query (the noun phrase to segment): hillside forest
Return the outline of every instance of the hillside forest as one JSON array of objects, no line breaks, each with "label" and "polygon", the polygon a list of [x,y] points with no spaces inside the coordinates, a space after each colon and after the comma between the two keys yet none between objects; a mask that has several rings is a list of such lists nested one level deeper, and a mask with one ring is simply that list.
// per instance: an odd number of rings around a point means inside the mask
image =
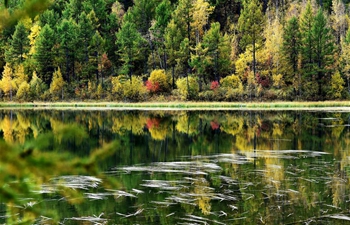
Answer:
[{"label": "hillside forest", "polygon": [[302,100],[313,101],[317,100],[350,99],[350,55],[349,2],[345,0],[210,0],[57,0],[12,0],[0,2],[0,98],[4,101],[58,101],[67,100],[146,101],[169,101],[182,100],[205,101],[243,101]]}]

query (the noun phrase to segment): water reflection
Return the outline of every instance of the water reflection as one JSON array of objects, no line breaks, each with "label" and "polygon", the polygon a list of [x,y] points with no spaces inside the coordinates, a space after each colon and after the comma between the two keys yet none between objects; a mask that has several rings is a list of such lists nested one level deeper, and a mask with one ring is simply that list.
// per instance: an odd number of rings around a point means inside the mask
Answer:
[{"label": "water reflection", "polygon": [[[70,152],[78,156],[85,156],[98,147],[113,141],[119,143],[114,155],[98,163],[109,177],[117,179],[120,187],[101,188],[102,181],[90,176],[75,176],[53,177],[51,182],[44,184],[40,192],[45,195],[45,201],[29,206],[57,210],[61,224],[83,224],[88,221],[93,224],[285,224],[302,224],[306,223],[343,224],[350,219],[349,206],[350,194],[348,173],[350,172],[349,134],[348,113],[318,112],[240,112],[221,111],[217,112],[181,111],[158,112],[124,111],[62,111],[34,110],[10,111],[2,110],[0,114],[0,135],[6,143],[22,143],[26,140],[40,138],[40,134],[51,131],[55,134],[42,140],[42,151],[53,151]],[[57,182],[69,189],[84,189],[83,198],[87,200],[82,202],[63,199],[55,195],[55,189]],[[44,223],[51,218],[41,217],[38,222]],[[67,132],[72,132],[67,135],[58,135]]]}]

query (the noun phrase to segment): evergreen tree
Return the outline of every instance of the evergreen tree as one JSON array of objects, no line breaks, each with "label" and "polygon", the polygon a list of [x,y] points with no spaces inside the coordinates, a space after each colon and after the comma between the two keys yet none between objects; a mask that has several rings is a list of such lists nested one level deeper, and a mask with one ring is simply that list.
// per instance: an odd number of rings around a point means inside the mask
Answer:
[{"label": "evergreen tree", "polygon": [[29,51],[29,40],[28,36],[29,34],[27,30],[22,22],[19,22],[16,26],[16,28],[11,40],[9,49],[5,52],[6,61],[15,64],[23,63],[24,60],[26,55]]},{"label": "evergreen tree", "polygon": [[313,54],[315,46],[315,43],[313,42],[312,29],[314,23],[314,19],[312,7],[310,2],[309,0],[304,11],[301,16],[300,21],[301,43],[301,57],[302,61],[303,75],[305,78],[309,78],[313,73],[314,63],[313,58]]},{"label": "evergreen tree", "polygon": [[151,21],[153,20],[155,12],[156,4],[158,0],[134,0],[134,5],[130,11],[129,13],[131,14],[131,18],[130,22],[131,22],[136,25],[136,27],[142,36],[145,36],[148,32],[148,31],[151,26]]},{"label": "evergreen tree", "polygon": [[205,49],[200,41],[193,50],[195,53],[196,54],[191,54],[190,65],[192,67],[199,79],[199,90],[202,91],[202,84],[205,80],[205,70],[206,68],[210,63],[212,59],[209,55],[208,52],[208,47],[206,48]]},{"label": "evergreen tree", "polygon": [[81,61],[87,63],[89,60],[89,47],[92,37],[95,33],[92,21],[90,19],[85,12],[82,12],[79,16],[78,28],[79,32],[78,31],[79,39],[79,44],[81,48],[81,53],[79,57]]},{"label": "evergreen tree", "polygon": [[325,17],[322,9],[319,9],[315,17],[314,22],[312,29],[312,34],[314,45],[315,51],[313,52],[313,56],[316,67],[317,80],[319,89],[318,93],[321,98],[323,98],[322,87],[330,81],[330,77],[325,75],[329,75],[330,69],[329,67],[331,66],[334,60],[333,56],[335,47],[334,46],[334,37],[333,37],[329,26]]},{"label": "evergreen tree", "polygon": [[292,76],[287,76],[284,82],[288,86],[293,84],[293,80],[296,79],[297,74],[298,76],[298,91],[300,96],[300,91],[301,91],[300,87],[301,83],[300,73],[298,73],[298,61],[300,53],[300,47],[301,35],[300,33],[298,21],[296,17],[292,17],[289,21],[288,19],[287,25],[284,27],[283,38],[283,42],[282,51],[287,65],[286,68],[285,73],[290,74],[290,71],[292,71]]},{"label": "evergreen tree", "polygon": [[137,66],[138,61],[142,60],[143,54],[141,54],[142,50],[145,46],[146,42],[139,32],[137,30],[136,25],[129,21],[128,14],[124,18],[122,26],[118,33],[116,35],[117,38],[116,43],[119,47],[119,52],[120,58],[123,63],[122,68],[122,73],[129,75],[130,80],[131,82],[131,76],[135,70]]},{"label": "evergreen tree", "polygon": [[33,56],[34,57],[38,73],[39,73],[39,77],[48,85],[52,82],[51,81],[52,74],[54,70],[54,57],[53,48],[55,44],[55,36],[54,32],[48,24],[41,29],[34,46],[35,50],[35,52]]},{"label": "evergreen tree", "polygon": [[263,31],[265,20],[264,16],[262,12],[262,8],[257,0],[250,0],[252,1],[245,0],[243,3],[243,8],[240,16],[238,22],[238,28],[241,33],[242,37],[240,42],[241,48],[246,49],[248,45],[252,45],[252,53],[253,59],[252,66],[254,77],[256,74],[256,51],[258,46],[261,46],[263,37]]},{"label": "evergreen tree", "polygon": [[223,76],[229,74],[230,64],[230,56],[231,50],[229,37],[227,35],[223,36],[220,31],[220,24],[217,22],[211,24],[211,28],[208,31],[203,38],[203,45],[208,48],[208,53],[212,59],[211,64],[210,62],[211,69],[214,73],[214,77],[215,81],[220,81],[219,75]]},{"label": "evergreen tree", "polygon": [[176,24],[174,20],[172,19],[169,23],[165,31],[164,42],[165,47],[167,55],[167,61],[168,65],[172,68],[172,87],[174,90],[175,86],[175,72],[176,60],[178,56],[178,52],[180,48],[181,41],[183,40],[183,36],[181,34],[180,29]]},{"label": "evergreen tree", "polygon": [[155,22],[153,26],[151,28],[152,35],[154,36],[154,44],[155,46],[153,50],[158,54],[158,58],[160,58],[160,68],[167,69],[167,61],[165,47],[165,33],[167,26],[169,23],[171,19],[171,8],[172,10],[171,2],[168,0],[163,0],[156,8],[155,18]]},{"label": "evergreen tree", "polygon": [[83,81],[85,82],[91,79],[90,74],[96,73],[95,74],[97,83],[98,82],[99,82],[101,68],[99,68],[100,60],[101,57],[104,49],[105,41],[101,36],[99,32],[97,31],[96,31],[91,40],[89,49],[91,56],[90,54],[89,67],[89,76],[86,78],[88,79]]},{"label": "evergreen tree", "polygon": [[71,19],[69,20],[63,19],[65,20],[62,20],[57,29],[58,29],[59,38],[60,42],[60,53],[61,57],[60,57],[64,70],[64,79],[68,82],[72,82],[75,77],[75,62],[77,57],[76,56],[77,48],[76,50],[77,45],[78,37],[77,39],[78,33],[77,35],[78,28],[77,24]]}]

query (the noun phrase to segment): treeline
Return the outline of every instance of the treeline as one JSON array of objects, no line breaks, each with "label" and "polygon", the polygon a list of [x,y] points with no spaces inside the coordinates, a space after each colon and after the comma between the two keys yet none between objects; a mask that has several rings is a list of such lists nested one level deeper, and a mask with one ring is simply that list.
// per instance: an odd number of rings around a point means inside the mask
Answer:
[{"label": "treeline", "polygon": [[[136,0],[132,1],[118,0],[56,0],[46,8],[38,7],[40,14],[35,14],[35,4],[30,5],[27,0],[15,0],[1,6],[1,18],[18,18],[15,22],[0,26],[0,65],[2,77],[0,82],[1,98],[6,101],[11,100],[27,101],[38,100],[82,100],[93,99],[135,101],[154,100],[158,101],[171,100],[237,101],[258,100],[311,100],[346,99],[350,98],[350,40],[348,3],[341,0],[312,1],[204,0]],[[18,9],[30,6],[31,10],[18,13]],[[47,2],[43,0],[35,2]]]}]

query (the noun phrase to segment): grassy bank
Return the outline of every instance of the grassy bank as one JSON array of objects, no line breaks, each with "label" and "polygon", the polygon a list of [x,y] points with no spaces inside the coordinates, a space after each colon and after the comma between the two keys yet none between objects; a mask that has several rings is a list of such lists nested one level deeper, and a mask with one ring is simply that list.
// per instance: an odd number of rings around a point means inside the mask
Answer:
[{"label": "grassy bank", "polygon": [[193,109],[214,110],[218,109],[237,110],[245,109],[256,110],[301,110],[334,109],[350,111],[350,101],[327,101],[323,102],[148,102],[136,103],[114,102],[28,102],[24,103],[14,102],[6,102],[0,103],[0,108],[86,108],[131,109]]}]

